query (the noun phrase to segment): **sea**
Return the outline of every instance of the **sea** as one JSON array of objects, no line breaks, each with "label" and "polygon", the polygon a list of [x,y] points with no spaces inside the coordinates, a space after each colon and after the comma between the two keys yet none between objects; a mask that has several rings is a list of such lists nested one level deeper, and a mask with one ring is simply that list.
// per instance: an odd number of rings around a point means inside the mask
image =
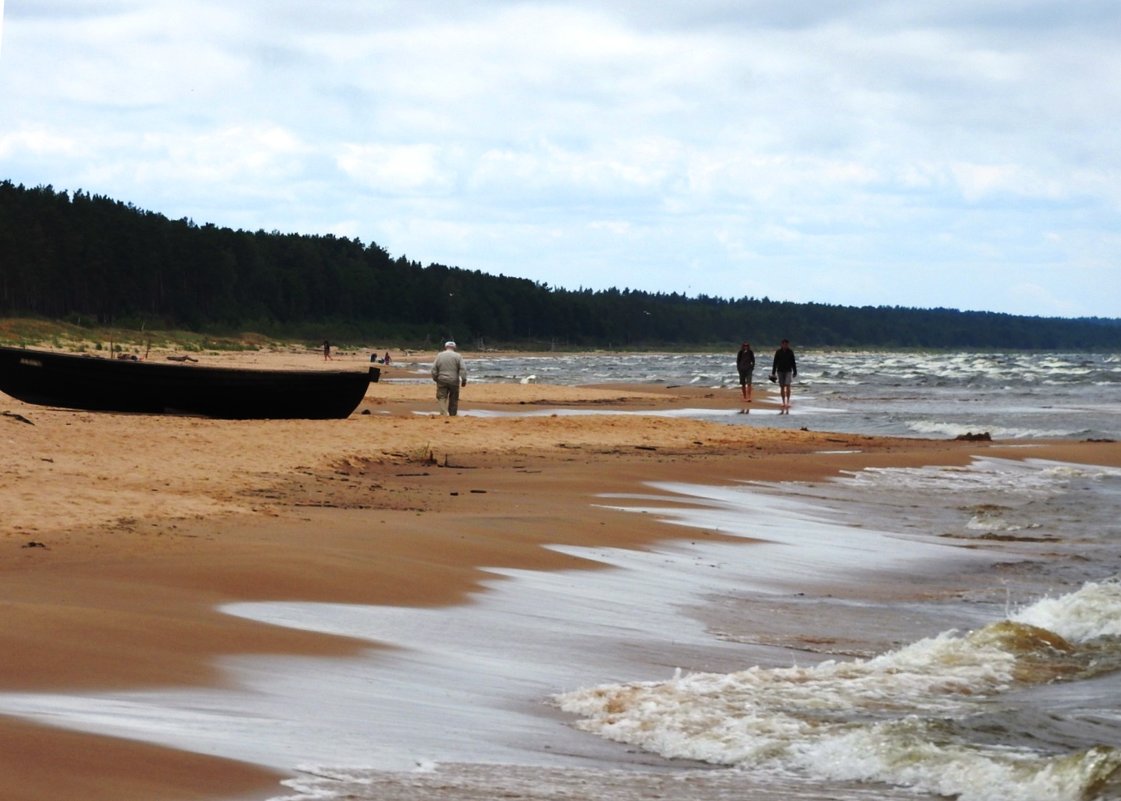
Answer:
[{"label": "sea", "polygon": [[[864,434],[948,438],[970,433],[988,433],[994,438],[1107,438],[1121,435],[1121,353],[1000,352],[954,352],[798,351],[798,376],[792,391],[792,418],[755,407],[746,419],[733,418],[743,407],[720,410],[684,410],[674,414],[752,425],[796,427]],[[734,353],[570,354],[470,359],[471,380],[585,385],[621,383],[710,388],[715,392],[739,390]],[[772,355],[758,352],[754,386],[771,389],[767,379]]]},{"label": "sea", "polygon": [[[221,660],[225,687],[102,693],[0,693],[0,713],[269,765],[289,775],[274,801],[481,801],[485,799],[665,801],[915,801],[1102,801],[1121,798],[1121,469],[1040,459],[1031,450],[1038,439],[1111,440],[1121,436],[1121,354],[798,352],[799,374],[789,415],[763,407],[742,414],[732,354],[598,354],[472,358],[472,381],[575,384],[642,383],[709,387],[732,396],[728,408],[674,411],[726,423],[936,438],[983,432],[1024,447],[1021,460],[979,456],[966,466],[858,469],[826,482],[748,481],[720,487],[691,482],[689,475],[588,501],[635,515],[636,524],[666,526],[666,538],[644,549],[555,547],[601,569],[538,571],[496,567],[468,604],[433,609],[283,602],[230,604],[224,613],[271,624],[368,639],[371,651],[348,659],[231,656]],[[467,391],[460,414],[472,415]]]}]

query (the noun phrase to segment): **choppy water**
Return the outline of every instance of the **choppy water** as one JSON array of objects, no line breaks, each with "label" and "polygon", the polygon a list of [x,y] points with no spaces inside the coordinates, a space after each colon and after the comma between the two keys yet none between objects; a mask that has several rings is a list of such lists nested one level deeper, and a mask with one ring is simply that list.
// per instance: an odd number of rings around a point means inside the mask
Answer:
[{"label": "choppy water", "polygon": [[[832,781],[874,782],[969,801],[1078,801],[1121,798],[1121,525],[1114,516],[1121,508],[1121,472],[1050,463],[981,460],[971,467],[863,471],[841,482],[804,488],[830,519],[856,522],[908,511],[897,536],[926,541],[932,538],[980,545],[1000,558],[986,569],[964,573],[951,586],[920,576],[920,602],[892,603],[892,614],[857,589],[855,600],[787,604],[777,614],[789,620],[758,627],[740,624],[737,638],[785,644],[810,641],[823,651],[869,655],[779,667],[758,665],[730,673],[682,673],[666,680],[594,686],[558,695],[558,705],[579,717],[582,729],[665,756],[734,767],[753,776],[816,778],[825,785]],[[841,614],[857,614],[904,643],[881,652],[874,641],[835,637],[830,630]],[[961,615],[961,625],[909,641],[898,621],[910,619],[936,629],[938,617]],[[748,604],[722,603],[721,617],[756,614],[769,599],[755,598]],[[703,496],[727,504],[738,491],[709,490]]]},{"label": "choppy water", "polygon": [[[794,406],[790,419],[756,409],[745,420],[698,409],[697,416],[755,425],[798,426],[855,433],[944,438],[987,431],[995,438],[1121,438],[1121,354],[1023,353],[909,353],[798,351],[799,375],[793,392]],[[633,383],[705,386],[729,391],[731,407],[739,388],[733,353],[725,354],[605,354],[483,358],[471,358],[470,367],[474,380],[497,382],[532,380],[560,384]],[[756,385],[768,387],[769,355],[757,350]],[[469,413],[469,395],[463,402]]]}]

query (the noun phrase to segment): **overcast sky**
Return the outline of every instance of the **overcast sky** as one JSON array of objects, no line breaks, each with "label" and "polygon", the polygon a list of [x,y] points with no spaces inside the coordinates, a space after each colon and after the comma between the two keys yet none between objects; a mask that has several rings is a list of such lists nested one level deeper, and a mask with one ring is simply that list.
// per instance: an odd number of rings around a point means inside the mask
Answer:
[{"label": "overcast sky", "polygon": [[0,180],[107,195],[174,218],[242,229],[338,235],[378,244],[395,257],[522,277],[565,288],[617,288],[856,305],[934,306],[1052,316],[1121,316],[1121,3],[1116,0],[613,0],[515,1],[407,0],[0,0]]}]

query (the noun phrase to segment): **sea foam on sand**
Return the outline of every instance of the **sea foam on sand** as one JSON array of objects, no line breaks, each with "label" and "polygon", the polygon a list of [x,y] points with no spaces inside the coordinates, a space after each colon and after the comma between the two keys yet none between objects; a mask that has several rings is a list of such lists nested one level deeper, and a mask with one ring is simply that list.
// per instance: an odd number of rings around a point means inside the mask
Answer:
[{"label": "sea foam on sand", "polygon": [[[221,660],[230,688],[88,694],[0,694],[0,710],[67,727],[146,740],[183,749],[250,761],[286,770],[313,765],[406,770],[428,761],[554,764],[599,757],[611,764],[623,754],[567,727],[544,701],[555,693],[607,681],[670,676],[678,666],[727,672],[755,663],[790,663],[796,656],[784,648],[751,647],[714,638],[688,608],[703,605],[705,596],[726,592],[793,593],[816,577],[840,571],[951,558],[974,561],[983,557],[940,545],[902,541],[872,529],[854,530],[814,518],[811,507],[777,496],[737,489],[663,486],[705,506],[668,508],[644,501],[625,505],[681,524],[683,538],[696,528],[765,540],[751,545],[680,540],[665,542],[642,551],[609,548],[564,548],[566,552],[615,569],[544,572],[492,568],[495,579],[467,605],[436,609],[300,603],[238,603],[223,608],[227,613],[277,625],[360,638],[391,646],[355,659],[232,657]],[[603,499],[618,505],[624,498]]]}]

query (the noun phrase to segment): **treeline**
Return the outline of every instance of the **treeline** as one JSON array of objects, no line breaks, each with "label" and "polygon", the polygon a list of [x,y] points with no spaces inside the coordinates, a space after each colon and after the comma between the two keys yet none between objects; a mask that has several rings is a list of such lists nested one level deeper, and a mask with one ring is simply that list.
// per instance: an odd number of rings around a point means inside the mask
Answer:
[{"label": "treeline", "polygon": [[641,348],[725,345],[747,338],[764,346],[786,336],[801,346],[1044,349],[1121,347],[1121,320],[1044,318],[952,310],[800,304],[752,298],[733,299],[612,289],[600,291],[554,289],[543,283],[392,257],[380,246],[346,238],[233,230],[174,219],[105,197],[44,187],[25,188],[8,181],[0,183],[0,315],[42,317],[101,325],[206,331],[258,331],[265,334],[411,343],[437,342],[450,336],[472,345]]}]

